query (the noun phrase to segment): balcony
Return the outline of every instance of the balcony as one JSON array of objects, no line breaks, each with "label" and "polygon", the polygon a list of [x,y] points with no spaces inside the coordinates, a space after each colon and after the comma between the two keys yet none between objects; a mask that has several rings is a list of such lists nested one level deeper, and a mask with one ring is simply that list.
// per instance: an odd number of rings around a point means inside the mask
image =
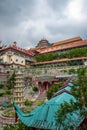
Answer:
[{"label": "balcony", "polygon": [[24,91],[22,90],[14,90],[14,92],[18,92],[19,93]]},{"label": "balcony", "polygon": [[20,101],[19,100],[15,100],[16,103],[24,103],[24,100]]},{"label": "balcony", "polygon": [[23,76],[17,76],[14,78],[18,79],[22,79]]},{"label": "balcony", "polygon": [[15,83],[22,83],[22,85],[24,81],[22,80],[16,80]]},{"label": "balcony", "polygon": [[23,98],[25,96],[23,95],[15,95],[14,93],[14,97],[17,98]]},{"label": "balcony", "polygon": [[15,88],[24,88],[23,84],[19,84],[21,85],[17,84],[16,83]]}]

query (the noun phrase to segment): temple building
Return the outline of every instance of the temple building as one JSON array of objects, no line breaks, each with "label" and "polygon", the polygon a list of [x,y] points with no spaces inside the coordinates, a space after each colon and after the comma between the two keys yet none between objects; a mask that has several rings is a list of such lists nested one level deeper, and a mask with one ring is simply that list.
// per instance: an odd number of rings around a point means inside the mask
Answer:
[{"label": "temple building", "polygon": [[23,105],[24,101],[24,92],[23,94],[24,90],[24,84],[22,83],[24,83],[23,79],[23,75],[21,71],[18,71],[16,74],[16,78],[15,85],[16,83],[14,90],[14,101],[19,105],[17,106],[23,107],[24,103]]},{"label": "temple building", "polygon": [[50,45],[51,47],[51,45],[48,40],[43,38],[44,39],[41,39],[35,48],[28,49],[32,51],[34,55],[40,54],[39,53],[39,52],[44,50],[48,48]]},{"label": "temple building", "polygon": [[63,51],[72,50],[70,49],[78,48],[87,47],[87,40],[83,40],[83,39],[79,37],[75,37],[75,38],[68,39],[63,41],[56,42],[52,44],[51,45],[51,46],[46,49],[45,48],[42,52],[42,50],[38,53],[40,54],[52,52]]},{"label": "temple building", "polygon": [[[63,54],[64,55],[65,53],[70,51],[71,50],[75,50],[77,48],[82,49],[87,48],[87,40],[84,40],[80,37],[76,37],[62,41],[56,42],[49,45],[51,46],[41,46],[42,44],[41,45],[40,43],[40,47],[37,47],[33,49],[33,50],[37,52],[36,55],[41,55],[51,53],[51,54],[55,54],[59,53],[60,55],[57,56],[59,57],[55,57],[57,58],[52,60],[46,61],[48,60],[41,62],[35,62],[31,64],[32,67],[37,68],[47,68],[56,67],[56,68],[60,67],[75,66],[81,65],[84,66],[82,65],[86,66],[87,64],[87,59],[86,52],[85,54],[84,52],[85,56],[79,56],[81,55],[77,56],[68,58],[65,56],[65,57],[63,56],[61,59],[61,54]],[[43,49],[40,48],[42,47]],[[78,51],[77,53],[79,53]]]},{"label": "temple building", "polygon": [[59,79],[54,76],[49,75],[48,73],[43,73],[45,74],[39,75],[39,76],[35,78],[35,82],[39,83],[38,84],[38,93],[39,95],[44,92],[48,91],[48,90],[55,82],[59,82]]},{"label": "temple building", "polygon": [[42,68],[46,68],[44,69],[50,68],[48,69],[54,68],[58,68],[65,67],[69,66],[67,67],[72,66],[87,66],[87,57],[79,57],[75,58],[72,58],[68,59],[70,58],[60,59],[50,61],[38,62],[33,63],[32,62],[31,67],[37,68],[35,69],[40,68],[41,69]]},{"label": "temple building", "polygon": [[[16,111],[17,116],[15,116],[15,120],[16,122],[18,118],[19,119],[28,127],[30,128],[28,129],[35,130],[39,129],[42,130],[64,130],[65,128],[65,126],[67,126],[67,130],[73,129],[76,130],[78,129],[78,127],[82,126],[82,127],[87,129],[87,117],[84,115],[86,114],[82,115],[81,116],[81,112],[77,109],[74,111],[73,111],[66,113],[66,118],[63,118],[60,120],[64,122],[62,123],[58,122],[57,118],[56,117],[56,112],[58,117],[58,110],[60,110],[61,103],[62,104],[66,103],[70,103],[70,101],[71,101],[75,103],[77,102],[75,97],[71,94],[71,89],[73,85],[72,79],[78,76],[69,75],[71,76],[68,75],[69,77],[66,82],[62,87],[58,89],[57,93],[55,93],[53,97],[49,100],[41,105],[42,106],[36,107],[36,109],[31,112],[26,114],[18,107],[16,103],[14,103],[15,113]],[[65,75],[64,77],[66,77]]]},{"label": "temple building", "polygon": [[41,54],[48,53],[53,52],[51,53],[56,52],[61,52],[70,50],[76,48],[80,48],[87,47],[87,40],[84,40],[80,37],[76,37],[72,38],[65,40],[57,42],[51,43],[49,44],[48,40],[43,40],[39,41],[39,42],[35,48],[31,49],[33,52],[36,52],[36,54]]},{"label": "temple building", "polygon": [[33,55],[33,53],[24,49],[23,49],[19,47],[18,47],[16,42],[15,41],[12,45],[1,49],[0,52],[0,59],[1,57],[4,63],[8,63],[11,69],[12,67],[13,69],[16,68],[23,68],[31,66],[30,65],[30,63],[34,62]]},{"label": "temple building", "polygon": [[50,46],[50,43],[47,41],[49,40],[47,40],[43,38],[43,39],[40,40],[36,47],[46,46]]}]

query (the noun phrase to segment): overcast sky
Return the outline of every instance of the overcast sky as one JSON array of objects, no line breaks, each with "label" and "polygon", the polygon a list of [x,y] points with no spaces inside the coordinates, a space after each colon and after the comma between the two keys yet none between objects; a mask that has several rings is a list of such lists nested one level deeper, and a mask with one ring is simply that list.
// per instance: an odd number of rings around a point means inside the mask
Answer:
[{"label": "overcast sky", "polygon": [[0,0],[0,40],[4,43],[8,45],[15,41],[19,44],[17,45],[24,48],[31,48],[36,46],[39,41],[40,40],[44,37],[45,38],[51,43],[74,37],[79,36],[80,36],[84,39],[87,39],[87,0]]}]

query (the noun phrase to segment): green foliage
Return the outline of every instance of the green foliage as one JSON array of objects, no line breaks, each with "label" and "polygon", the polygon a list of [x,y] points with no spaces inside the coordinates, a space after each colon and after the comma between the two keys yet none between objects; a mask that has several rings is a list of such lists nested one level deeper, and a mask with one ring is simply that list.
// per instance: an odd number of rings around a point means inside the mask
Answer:
[{"label": "green foliage", "polygon": [[[83,48],[78,48],[70,50],[66,52],[61,52],[49,53],[38,55],[35,57],[36,61],[39,62],[48,61],[56,59],[67,58],[72,58],[84,56],[87,56],[87,48],[85,47]],[[75,65],[82,64],[82,63],[80,60],[79,62],[77,61],[74,62],[76,63],[72,63],[75,61],[72,62],[71,60],[70,62],[69,60],[68,65],[75,64]]]},{"label": "green foliage", "polygon": [[29,110],[23,110],[24,113],[30,113],[32,111],[28,109]]},{"label": "green foliage", "polygon": [[36,101],[37,106],[39,106],[43,104],[45,102],[41,101]]},{"label": "green foliage", "polygon": [[68,70],[70,71],[67,73],[71,74],[75,74],[76,72],[77,71],[73,68]]},{"label": "green foliage", "polygon": [[65,72],[64,73],[68,71],[66,69],[62,69],[64,70],[61,70],[61,72]]},{"label": "green foliage", "polygon": [[0,83],[0,89],[5,87],[4,84]]},{"label": "green foliage", "polygon": [[[15,112],[11,110],[6,110],[8,111],[4,111],[3,116],[10,117],[14,117],[15,116]],[[7,106],[7,108],[8,108],[8,107]]]},{"label": "green foliage", "polygon": [[47,98],[48,100],[51,99],[55,92],[56,93],[57,92],[59,88],[63,85],[63,82],[56,84],[52,86],[51,87],[47,92]]},{"label": "green foliage", "polygon": [[12,93],[11,90],[6,90],[6,94],[9,95],[13,94]]},{"label": "green foliage", "polygon": [[9,89],[13,89],[15,85],[15,75],[16,77],[15,73],[15,71],[11,76],[8,81],[7,88]]},{"label": "green foliage", "polygon": [[4,126],[3,130],[29,130],[29,128],[20,121],[16,124],[12,125],[8,125]]},{"label": "green foliage", "polygon": [[54,55],[53,53],[46,53],[48,54],[44,54],[36,56],[35,58],[37,62],[48,61],[53,60],[55,56]]},{"label": "green foliage", "polygon": [[27,99],[24,104],[27,106],[32,106],[32,101],[30,101]]},{"label": "green foliage", "polygon": [[37,92],[38,90],[38,88],[36,87],[34,87],[32,88],[34,92]]},{"label": "green foliage", "polygon": [[[64,129],[67,129],[72,127],[72,130],[74,130],[74,127],[75,123],[74,126],[72,122],[71,124],[69,117],[68,119],[67,116],[68,114],[72,115],[72,113],[78,110],[79,110],[80,116],[82,117],[86,117],[87,115],[87,68],[82,68],[78,69],[79,76],[73,81],[73,85],[74,84],[71,89],[71,94],[75,97],[76,101],[75,103],[72,99],[70,102],[70,103],[65,102],[62,104],[61,104],[60,108],[57,112],[56,115],[56,119],[57,123],[64,127]],[[67,124],[66,125],[64,121],[65,117],[67,119],[69,123]],[[87,128],[85,129],[83,130],[86,130]]]},{"label": "green foliage", "polygon": [[86,73],[86,68],[78,68],[77,71],[78,75],[84,75],[85,71]]},{"label": "green foliage", "polygon": [[13,107],[13,103],[11,103],[11,105],[10,103],[8,107],[10,107],[8,108]]},{"label": "green foliage", "polygon": [[0,97],[4,96],[4,93],[2,92],[0,92]]}]

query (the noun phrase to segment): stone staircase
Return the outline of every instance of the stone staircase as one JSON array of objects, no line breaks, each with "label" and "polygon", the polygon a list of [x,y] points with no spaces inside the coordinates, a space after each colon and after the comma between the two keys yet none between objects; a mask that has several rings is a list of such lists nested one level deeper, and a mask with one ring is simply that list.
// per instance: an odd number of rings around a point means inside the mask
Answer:
[{"label": "stone staircase", "polygon": [[42,91],[40,95],[38,95],[37,100],[38,101],[42,101],[43,102],[47,100],[46,95],[46,91],[43,91],[43,93]]}]

